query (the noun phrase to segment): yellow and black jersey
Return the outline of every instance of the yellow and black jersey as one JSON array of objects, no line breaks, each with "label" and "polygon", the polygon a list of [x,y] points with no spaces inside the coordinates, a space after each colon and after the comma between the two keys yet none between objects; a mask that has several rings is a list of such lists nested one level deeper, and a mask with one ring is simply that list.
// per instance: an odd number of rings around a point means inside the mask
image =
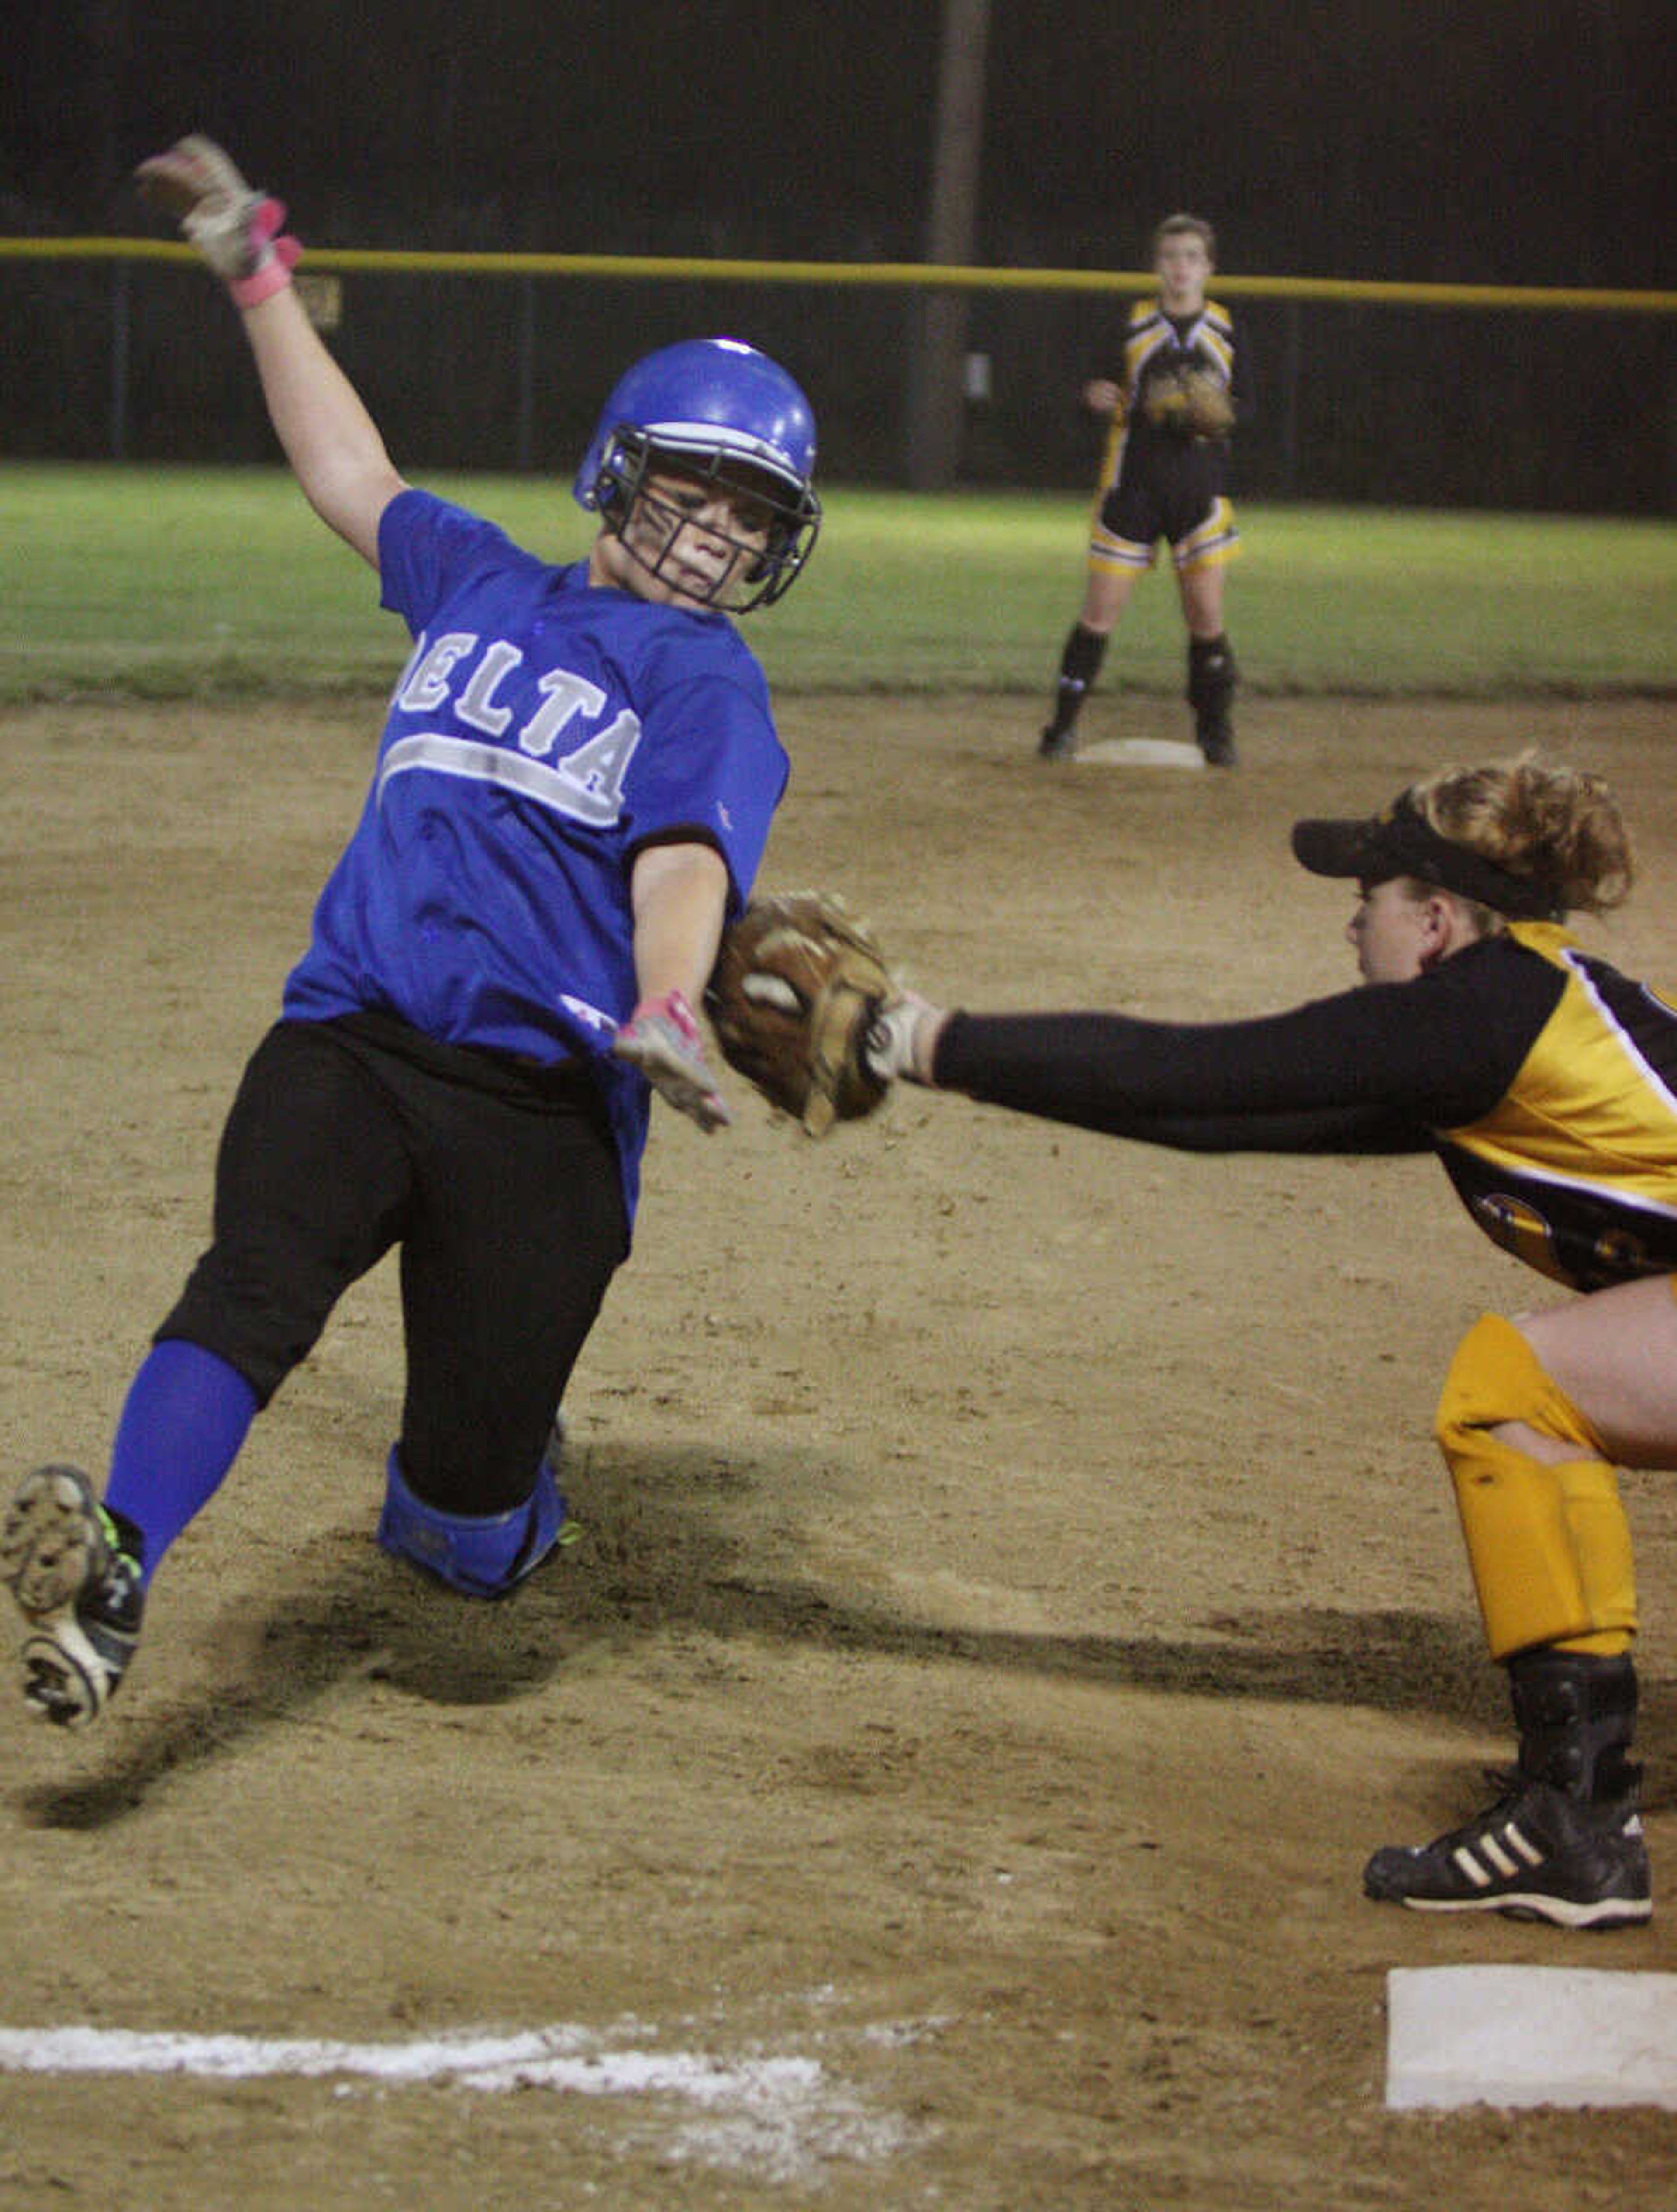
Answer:
[{"label": "yellow and black jersey", "polygon": [[1252,408],[1247,348],[1237,342],[1233,320],[1225,307],[1208,300],[1194,316],[1171,317],[1155,299],[1139,301],[1132,307],[1125,333],[1121,367],[1115,377],[1121,396],[1107,435],[1099,481],[1103,491],[1118,483],[1128,453],[1133,465],[1144,464],[1151,451],[1167,452],[1181,443],[1175,434],[1149,422],[1143,403],[1145,386],[1151,378],[1191,366],[1215,377],[1229,390],[1239,418],[1245,418]]},{"label": "yellow and black jersey", "polygon": [[1555,924],[1514,923],[1508,933],[1559,973],[1560,993],[1508,1090],[1487,1114],[1434,1133],[1440,1157],[1471,1214],[1492,1237],[1543,1273],[1584,1288],[1677,1267],[1677,1006],[1583,951]]},{"label": "yellow and black jersey", "polygon": [[1228,310],[1217,302],[1207,300],[1194,317],[1170,317],[1157,301],[1135,302],[1131,311],[1125,340],[1121,386],[1126,413],[1134,413],[1144,386],[1150,375],[1162,369],[1174,370],[1190,365],[1214,375],[1228,387],[1233,386],[1236,366],[1235,328]]},{"label": "yellow and black jersey", "polygon": [[1192,1150],[1344,1152],[1436,1151],[1476,1223],[1498,1243],[1541,1272],[1583,1289],[1677,1268],[1677,1004],[1583,951],[1559,924],[1513,923],[1412,982],[1364,987],[1259,1020],[1206,1024],[1163,1024],[1107,1013],[995,1016],[957,1013],[942,1033],[935,1080],[986,1102],[1133,1139]]}]

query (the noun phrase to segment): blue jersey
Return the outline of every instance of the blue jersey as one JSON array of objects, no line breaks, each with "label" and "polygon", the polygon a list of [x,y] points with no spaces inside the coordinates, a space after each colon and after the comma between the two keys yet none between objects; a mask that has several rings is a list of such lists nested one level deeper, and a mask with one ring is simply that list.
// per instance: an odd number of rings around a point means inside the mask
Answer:
[{"label": "blue jersey", "polygon": [[788,772],[760,667],[726,616],[659,606],[616,589],[589,586],[586,562],[556,568],[519,548],[497,527],[432,495],[410,489],[390,502],[379,531],[383,605],[406,618],[416,647],[394,691],[362,818],[317,903],[311,945],[284,988],[287,1017],[317,1020],[369,1008],[389,1012],[432,1038],[550,1061],[591,1054],[611,1108],[631,1212],[650,1107],[646,1080],[608,1050],[637,1000],[629,879],[634,855],[650,842],[708,842],[726,863],[732,911],[747,897]]}]

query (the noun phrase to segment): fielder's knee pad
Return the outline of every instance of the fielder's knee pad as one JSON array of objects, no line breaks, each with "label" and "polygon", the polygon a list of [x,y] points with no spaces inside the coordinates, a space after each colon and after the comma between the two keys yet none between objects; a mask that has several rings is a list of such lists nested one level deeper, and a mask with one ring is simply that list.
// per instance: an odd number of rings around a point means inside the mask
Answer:
[{"label": "fielder's knee pad", "polygon": [[1069,631],[1062,653],[1059,681],[1086,687],[1092,685],[1102,666],[1109,643],[1108,634],[1091,630],[1080,621]]},{"label": "fielder's knee pad", "polygon": [[[1499,1660],[1533,1646],[1630,1637],[1636,1632],[1637,1614],[1630,1530],[1603,1447],[1587,1419],[1546,1372],[1524,1336],[1507,1320],[1487,1314],[1462,1339],[1446,1378],[1436,1419],[1436,1436],[1451,1472],[1467,1553],[1492,1656]],[[1534,1459],[1494,1437],[1493,1429],[1515,1421],[1579,1449],[1577,1459],[1552,1464]]]},{"label": "fielder's knee pad", "polygon": [[1231,702],[1238,678],[1238,669],[1226,635],[1213,640],[1191,638],[1188,646],[1186,699],[1200,714],[1213,714],[1224,711]]},{"label": "fielder's knee pad", "polygon": [[471,1517],[445,1512],[416,1498],[403,1476],[398,1451],[392,1448],[387,1464],[386,1493],[376,1537],[383,1549],[422,1568],[466,1595],[486,1598],[501,1595],[526,1577],[556,1545],[565,1520],[565,1509],[550,1463],[543,1459],[531,1498],[505,1513]]}]

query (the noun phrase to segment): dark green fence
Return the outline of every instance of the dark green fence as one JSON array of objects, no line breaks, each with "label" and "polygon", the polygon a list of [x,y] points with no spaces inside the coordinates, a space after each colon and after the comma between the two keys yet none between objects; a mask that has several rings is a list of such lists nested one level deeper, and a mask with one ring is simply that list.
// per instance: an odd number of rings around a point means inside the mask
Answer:
[{"label": "dark green fence", "polygon": [[[337,308],[330,338],[404,467],[571,471],[612,377],[632,357],[677,337],[727,332],[750,339],[784,362],[811,392],[827,480],[890,484],[912,481],[907,406],[919,300],[928,289],[958,290],[966,324],[962,356],[945,364],[947,405],[959,414],[957,482],[1072,489],[1091,477],[1099,431],[1076,399],[1083,378],[1112,364],[1128,301],[1147,282],[1138,274],[811,264],[318,252],[307,264]],[[1255,369],[1258,410],[1237,438],[1235,488],[1253,496],[1606,513],[1669,513],[1677,485],[1676,296],[1230,279],[1216,286],[1244,330]],[[6,331],[0,439],[12,458],[252,461],[274,451],[235,317],[185,250],[139,241],[0,240],[0,313]]]}]

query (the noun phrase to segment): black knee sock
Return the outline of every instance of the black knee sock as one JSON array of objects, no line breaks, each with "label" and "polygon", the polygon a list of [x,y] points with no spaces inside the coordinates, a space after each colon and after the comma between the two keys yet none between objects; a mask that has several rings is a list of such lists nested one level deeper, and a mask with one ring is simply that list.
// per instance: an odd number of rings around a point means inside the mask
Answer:
[{"label": "black knee sock", "polygon": [[1238,672],[1226,634],[1221,633],[1214,639],[1189,638],[1187,697],[1199,716],[1209,717],[1226,716],[1233,696]]},{"label": "black knee sock", "polygon": [[1053,734],[1063,734],[1072,728],[1089,690],[1092,687],[1103,659],[1108,642],[1107,635],[1090,630],[1080,621],[1071,629],[1063,649],[1050,728]]}]

